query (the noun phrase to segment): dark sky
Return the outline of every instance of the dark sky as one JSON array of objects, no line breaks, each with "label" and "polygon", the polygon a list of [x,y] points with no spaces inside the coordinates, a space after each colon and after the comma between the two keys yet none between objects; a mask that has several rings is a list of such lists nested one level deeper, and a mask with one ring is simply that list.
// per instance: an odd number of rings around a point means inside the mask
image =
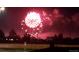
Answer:
[{"label": "dark sky", "polygon": [[[28,7],[30,8],[22,7],[6,7],[5,12],[1,13],[0,16],[0,29],[1,29],[6,33],[4,34],[8,34],[8,32],[12,29],[14,29],[16,32],[21,34],[22,30],[21,32],[21,21],[24,20],[24,19],[28,10],[29,12],[31,9],[35,9],[38,10],[39,9],[46,10],[47,13],[52,14],[52,13],[54,9],[58,9],[60,14],[64,16],[58,20],[57,18],[57,20],[53,22],[52,26],[48,26],[50,27],[47,29],[46,27],[48,27],[46,24],[45,28],[46,29],[42,29],[45,31],[41,34],[45,36],[46,35],[50,36],[51,34],[48,33],[62,33],[67,35],[78,36],[79,36],[79,8],[77,7],[60,7],[62,8],[58,7],[59,8],[55,7],[47,7],[49,8],[45,7],[46,8],[42,7],[43,8],[39,7],[41,8],[35,8],[37,7],[33,8]],[[53,18],[53,15],[52,16]]]}]

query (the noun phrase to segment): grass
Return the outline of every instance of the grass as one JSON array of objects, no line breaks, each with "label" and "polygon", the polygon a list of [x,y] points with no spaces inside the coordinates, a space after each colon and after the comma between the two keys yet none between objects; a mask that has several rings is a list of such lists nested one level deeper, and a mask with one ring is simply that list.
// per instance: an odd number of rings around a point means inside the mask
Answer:
[{"label": "grass", "polygon": [[27,51],[27,52],[40,49],[48,48],[50,46],[47,44],[25,44],[27,45],[21,44],[0,44],[0,52],[20,52]]}]

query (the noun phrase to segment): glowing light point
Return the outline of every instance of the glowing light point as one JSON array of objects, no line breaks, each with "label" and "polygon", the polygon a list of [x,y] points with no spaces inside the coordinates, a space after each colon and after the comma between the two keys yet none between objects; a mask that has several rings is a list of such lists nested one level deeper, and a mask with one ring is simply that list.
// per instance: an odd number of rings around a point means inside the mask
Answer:
[{"label": "glowing light point", "polygon": [[24,22],[24,20],[21,21]]},{"label": "glowing light point", "polygon": [[24,23],[20,24],[23,25],[23,24]]},{"label": "glowing light point", "polygon": [[24,31],[27,32],[27,30]]},{"label": "glowing light point", "polygon": [[39,30],[39,28],[36,29]]},{"label": "glowing light point", "polygon": [[21,29],[23,29],[22,27]]},{"label": "glowing light point", "polygon": [[41,22],[40,27],[42,27],[43,26]]}]

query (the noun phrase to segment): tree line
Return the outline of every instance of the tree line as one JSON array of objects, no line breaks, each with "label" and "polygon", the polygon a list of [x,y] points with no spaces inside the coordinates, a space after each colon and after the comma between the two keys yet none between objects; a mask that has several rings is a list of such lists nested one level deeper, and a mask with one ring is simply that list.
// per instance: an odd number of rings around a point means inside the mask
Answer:
[{"label": "tree line", "polygon": [[32,44],[33,43],[40,44],[38,43],[43,44],[79,44],[79,37],[73,38],[73,39],[70,37],[68,37],[64,38],[62,33],[58,34],[60,35],[55,35],[51,37],[49,37],[43,40],[44,39],[40,39],[33,37],[29,34],[26,33],[22,36],[24,37],[21,37],[18,35],[17,34],[14,30],[12,30],[9,32],[9,36],[5,36],[4,32],[1,30],[0,31],[0,43],[22,43],[26,42],[27,44],[31,43]]}]

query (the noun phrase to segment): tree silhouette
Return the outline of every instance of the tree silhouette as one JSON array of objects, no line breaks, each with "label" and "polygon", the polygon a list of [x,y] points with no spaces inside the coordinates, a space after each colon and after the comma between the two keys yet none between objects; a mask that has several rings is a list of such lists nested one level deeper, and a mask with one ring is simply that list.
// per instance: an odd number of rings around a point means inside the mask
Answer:
[{"label": "tree silhouette", "polygon": [[58,36],[58,39],[63,39],[63,34],[61,32]]},{"label": "tree silhouette", "polygon": [[23,39],[25,43],[26,42],[29,43],[30,41],[30,36],[31,35],[27,34],[27,31],[24,35]]},{"label": "tree silhouette", "polygon": [[0,32],[0,40],[4,40],[5,39],[5,35],[3,31],[1,29]]},{"label": "tree silhouette", "polygon": [[15,40],[18,39],[19,39],[19,37],[14,30],[11,30],[9,33],[9,34],[8,38],[11,39]]}]

